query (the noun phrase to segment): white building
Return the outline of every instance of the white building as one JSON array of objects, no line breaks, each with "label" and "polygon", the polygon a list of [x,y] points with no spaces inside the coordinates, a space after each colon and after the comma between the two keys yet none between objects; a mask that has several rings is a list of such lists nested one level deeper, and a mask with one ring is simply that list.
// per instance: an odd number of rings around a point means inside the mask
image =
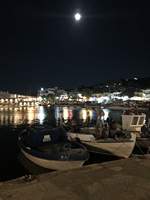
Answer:
[{"label": "white building", "polygon": [[51,88],[41,88],[38,92],[38,96],[42,97],[46,97],[50,95],[54,95],[57,99],[63,99],[68,97],[68,95],[66,91],[62,89],[59,89],[58,87],[55,87]]}]

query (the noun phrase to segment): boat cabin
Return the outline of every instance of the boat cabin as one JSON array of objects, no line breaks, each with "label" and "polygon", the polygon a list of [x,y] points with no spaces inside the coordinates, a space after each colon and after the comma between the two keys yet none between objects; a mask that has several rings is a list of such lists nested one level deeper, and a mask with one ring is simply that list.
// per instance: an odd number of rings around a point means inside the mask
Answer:
[{"label": "boat cabin", "polygon": [[145,123],[146,116],[145,114],[135,115],[137,114],[127,115],[123,114],[122,117],[122,126],[123,130],[131,131],[135,131],[140,133],[141,132],[141,128]]}]

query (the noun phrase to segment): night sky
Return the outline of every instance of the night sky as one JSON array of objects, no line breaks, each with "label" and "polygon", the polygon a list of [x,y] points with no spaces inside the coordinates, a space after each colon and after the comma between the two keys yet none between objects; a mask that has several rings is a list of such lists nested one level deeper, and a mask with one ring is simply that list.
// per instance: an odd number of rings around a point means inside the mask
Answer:
[{"label": "night sky", "polygon": [[[35,0],[17,1],[9,0],[7,1],[1,1],[0,10],[1,19],[0,38],[0,90],[7,90],[20,92],[29,91],[35,91],[41,87],[54,86],[56,85],[64,87],[74,87],[82,85],[90,85],[102,82],[109,79],[115,79],[126,78],[134,76],[144,77],[145,76],[150,76],[150,20],[149,13],[150,7],[148,1],[122,0],[115,1],[107,0],[58,0]],[[83,17],[79,24],[74,21],[73,15],[77,10],[81,12]]]}]

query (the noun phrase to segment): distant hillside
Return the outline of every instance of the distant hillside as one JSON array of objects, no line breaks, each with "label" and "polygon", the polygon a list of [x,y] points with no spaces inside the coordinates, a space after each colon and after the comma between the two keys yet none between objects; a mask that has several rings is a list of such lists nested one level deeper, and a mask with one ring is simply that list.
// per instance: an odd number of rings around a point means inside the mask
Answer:
[{"label": "distant hillside", "polygon": [[108,92],[119,91],[132,90],[137,91],[141,89],[145,89],[150,88],[150,77],[143,78],[133,77],[135,78],[117,80],[113,80],[107,81],[103,83],[95,84],[97,85],[87,86],[89,87],[81,85],[83,86],[78,87],[78,91],[82,91],[80,92],[86,91],[90,91],[97,92],[101,91],[102,92]]}]

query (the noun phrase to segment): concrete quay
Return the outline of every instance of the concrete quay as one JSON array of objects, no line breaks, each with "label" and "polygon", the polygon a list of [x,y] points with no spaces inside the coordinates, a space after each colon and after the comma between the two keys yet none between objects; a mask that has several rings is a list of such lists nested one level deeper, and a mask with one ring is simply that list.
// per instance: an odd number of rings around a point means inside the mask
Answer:
[{"label": "concrete quay", "polygon": [[0,200],[60,200],[124,200],[150,200],[150,158],[145,159],[144,156],[142,159],[137,158],[133,158],[121,160],[113,161],[101,164],[96,164],[83,167],[84,168],[69,171],[59,172],[54,172],[33,177],[26,178],[22,177],[18,179],[7,182],[0,182]]}]

